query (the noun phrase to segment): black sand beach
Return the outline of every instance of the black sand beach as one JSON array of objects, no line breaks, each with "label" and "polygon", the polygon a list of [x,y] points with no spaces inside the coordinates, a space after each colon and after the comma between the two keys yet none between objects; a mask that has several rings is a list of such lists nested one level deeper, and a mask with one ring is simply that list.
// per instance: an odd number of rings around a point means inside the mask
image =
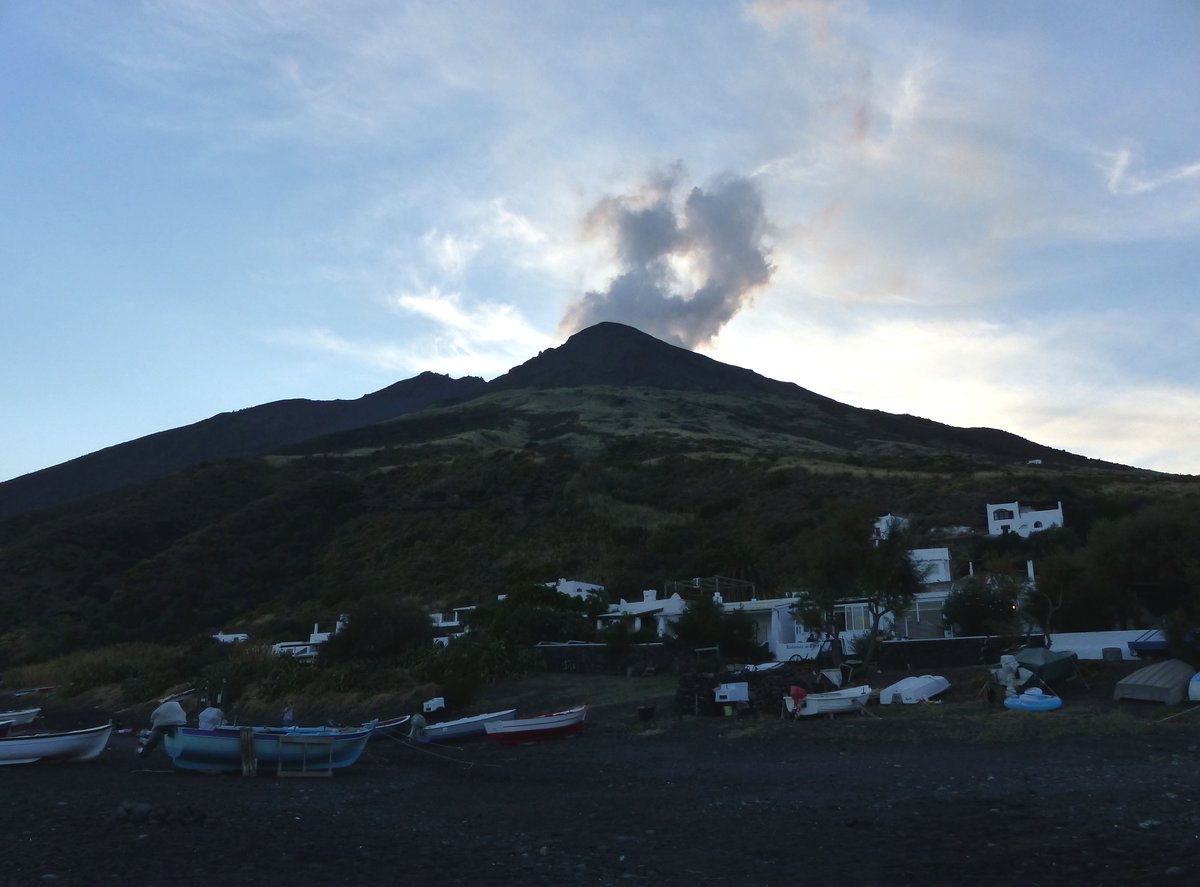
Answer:
[{"label": "black sand beach", "polygon": [[594,711],[582,736],[532,745],[501,747],[474,740],[457,748],[413,748],[395,741],[374,742],[357,765],[328,778],[214,776],[174,772],[162,750],[139,762],[131,735],[114,736],[105,754],[93,763],[0,767],[0,831],[4,836],[0,885],[351,884],[421,882],[434,884],[857,885],[1131,885],[1193,882],[1200,874],[1200,716],[1190,716],[1138,736],[1004,742],[937,740],[887,742],[876,718],[862,718],[873,738],[863,742],[832,739],[821,722],[663,715],[644,725],[624,708]]}]

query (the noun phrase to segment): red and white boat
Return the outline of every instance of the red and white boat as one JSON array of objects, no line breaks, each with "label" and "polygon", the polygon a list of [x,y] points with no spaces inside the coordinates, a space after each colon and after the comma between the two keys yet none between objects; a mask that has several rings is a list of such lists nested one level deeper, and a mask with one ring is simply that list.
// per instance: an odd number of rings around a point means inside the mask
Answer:
[{"label": "red and white boat", "polygon": [[488,736],[491,740],[501,743],[521,743],[562,736],[577,734],[583,729],[587,711],[587,705],[562,711],[530,717],[505,720],[488,721],[484,725]]}]

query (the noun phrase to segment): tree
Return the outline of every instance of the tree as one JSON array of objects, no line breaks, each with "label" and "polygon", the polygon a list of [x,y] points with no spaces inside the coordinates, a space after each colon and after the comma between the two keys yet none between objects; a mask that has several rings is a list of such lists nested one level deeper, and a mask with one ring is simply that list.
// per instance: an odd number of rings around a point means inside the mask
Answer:
[{"label": "tree", "polygon": [[806,542],[803,571],[804,587],[792,609],[803,624],[809,627],[818,627],[833,640],[832,648],[835,662],[841,661],[840,629],[836,615],[836,605],[857,595],[860,590],[864,556],[871,543],[869,532],[873,518],[871,511],[860,505],[835,507]]},{"label": "tree", "polygon": [[910,553],[910,538],[907,533],[893,528],[886,538],[869,541],[860,582],[861,594],[866,600],[872,623],[866,650],[863,656],[864,661],[870,662],[874,654],[883,617],[903,611],[909,606],[920,589],[925,576],[925,570],[914,562]]},{"label": "tree", "polygon": [[428,614],[412,599],[383,594],[377,594],[350,608],[348,622],[344,628],[331,636],[322,646],[318,661],[322,663],[342,663],[358,659],[376,660],[393,657],[412,650],[425,651],[431,643],[432,627]]},{"label": "tree", "polygon": [[689,603],[672,626],[673,635],[672,644],[681,648],[692,649],[717,646],[724,657],[734,657],[752,662],[760,661],[764,656],[762,649],[755,641],[753,621],[742,611],[728,612],[709,596],[703,595]]},{"label": "tree", "polygon": [[870,635],[864,657],[868,661],[873,655],[882,621],[887,615],[905,610],[920,589],[924,573],[913,561],[909,552],[911,536],[897,526],[893,526],[885,538],[873,538],[870,533],[873,520],[872,511],[861,504],[836,508],[810,541],[805,574],[806,586],[793,609],[805,625],[818,625],[831,637],[834,661],[840,661],[840,627],[836,614],[837,604],[852,601],[866,603],[871,623]]},{"label": "tree", "polygon": [[596,632],[587,615],[598,606],[594,600],[581,600],[542,585],[535,584],[516,588],[508,593],[504,599],[479,606],[468,618],[469,631],[486,633],[500,640],[508,646],[531,646],[543,641],[591,640]]},{"label": "tree", "polygon": [[970,576],[961,582],[948,596],[943,609],[943,621],[959,635],[1006,635],[1018,628],[1018,606],[1025,590],[1023,582],[1009,574],[980,575]]}]

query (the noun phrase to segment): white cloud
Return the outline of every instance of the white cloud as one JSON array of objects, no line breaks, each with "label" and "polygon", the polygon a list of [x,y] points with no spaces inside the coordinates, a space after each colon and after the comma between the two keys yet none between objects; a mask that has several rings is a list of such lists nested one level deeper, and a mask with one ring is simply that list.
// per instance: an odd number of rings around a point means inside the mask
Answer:
[{"label": "white cloud", "polygon": [[1131,171],[1135,158],[1135,151],[1129,147],[1123,147],[1102,153],[1099,164],[1103,172],[1108,191],[1115,196],[1135,196],[1158,190],[1167,185],[1192,179],[1200,179],[1200,162],[1185,164],[1157,173],[1139,173]]}]

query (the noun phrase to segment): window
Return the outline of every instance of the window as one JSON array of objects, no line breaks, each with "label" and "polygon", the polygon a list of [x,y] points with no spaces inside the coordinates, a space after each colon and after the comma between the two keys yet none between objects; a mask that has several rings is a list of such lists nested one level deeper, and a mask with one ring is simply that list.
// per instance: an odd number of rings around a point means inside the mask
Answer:
[{"label": "window", "polygon": [[998,508],[993,513],[993,520],[999,521],[1000,520],[1010,520],[1015,516],[1013,511],[1011,509],[1003,508]]}]

